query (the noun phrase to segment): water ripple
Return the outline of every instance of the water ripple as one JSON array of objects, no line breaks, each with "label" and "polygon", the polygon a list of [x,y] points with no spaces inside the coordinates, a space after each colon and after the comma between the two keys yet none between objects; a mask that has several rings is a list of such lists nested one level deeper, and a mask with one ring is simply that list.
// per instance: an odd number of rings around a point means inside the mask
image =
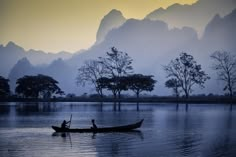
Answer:
[{"label": "water ripple", "polygon": [[[140,111],[136,111],[136,107],[129,104],[127,109],[125,105],[121,107],[121,111],[112,111],[112,105],[105,104],[103,110],[96,105],[64,105],[61,103],[54,105],[57,107],[43,109],[36,107],[24,107],[24,105],[19,107],[11,106],[5,110],[0,112],[4,112],[4,114],[0,114],[0,157],[16,157],[20,156],[29,157],[41,157],[45,156],[56,157],[62,157],[66,156],[75,157],[102,157],[119,156],[123,157],[127,156],[132,157],[174,157],[192,156],[195,157],[206,157],[210,156],[223,157],[223,156],[232,157],[236,155],[236,116],[235,111],[227,111],[225,106],[211,104],[208,108],[207,105],[189,105],[189,111],[187,112],[180,106],[179,111],[175,111],[175,105],[170,104],[166,107],[164,104],[160,106],[156,105],[139,105]],[[94,118],[99,126],[107,126],[124,124],[144,118],[145,120],[139,132],[125,133],[99,133],[95,134],[89,133],[68,133],[64,134],[60,133],[55,134],[49,126],[54,125],[59,125],[63,119],[69,118],[71,113],[73,113],[73,127],[88,127],[92,118]]]}]

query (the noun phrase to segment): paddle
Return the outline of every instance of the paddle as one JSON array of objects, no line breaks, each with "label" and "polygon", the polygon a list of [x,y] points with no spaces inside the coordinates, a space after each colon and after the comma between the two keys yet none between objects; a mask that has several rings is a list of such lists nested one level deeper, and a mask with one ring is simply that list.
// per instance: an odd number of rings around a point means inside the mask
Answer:
[{"label": "paddle", "polygon": [[70,119],[69,128],[70,128],[72,118],[72,114],[71,113]]}]

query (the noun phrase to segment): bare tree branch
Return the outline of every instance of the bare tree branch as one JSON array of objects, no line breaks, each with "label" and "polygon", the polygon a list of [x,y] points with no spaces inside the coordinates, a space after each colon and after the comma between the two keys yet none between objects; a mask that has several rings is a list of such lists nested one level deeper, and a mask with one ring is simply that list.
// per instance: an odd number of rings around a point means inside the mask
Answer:
[{"label": "bare tree branch", "polygon": [[179,58],[175,58],[177,59],[171,61],[168,66],[164,66],[164,70],[165,70],[167,74],[167,78],[169,78],[176,79],[178,82],[180,87],[181,87],[185,94],[186,98],[188,98],[190,93],[192,92],[192,87],[196,84],[203,88],[206,80],[210,79],[210,78],[205,72],[201,70],[201,65],[198,65],[192,56],[184,52],[180,54]]},{"label": "bare tree branch", "polygon": [[100,78],[105,74],[105,69],[103,65],[99,61],[93,60],[89,60],[85,61],[84,65],[78,69],[78,75],[76,79],[77,85],[80,85],[85,86],[86,83],[93,85],[98,94],[102,97],[103,96],[102,89],[99,85],[98,87],[97,80]]},{"label": "bare tree branch", "polygon": [[224,90],[228,90],[229,92],[230,97],[232,98],[234,92],[236,87],[236,56],[229,52],[223,51],[215,51],[211,56],[211,57],[214,61],[212,68],[217,71],[218,77],[218,79],[223,81],[225,84]]}]

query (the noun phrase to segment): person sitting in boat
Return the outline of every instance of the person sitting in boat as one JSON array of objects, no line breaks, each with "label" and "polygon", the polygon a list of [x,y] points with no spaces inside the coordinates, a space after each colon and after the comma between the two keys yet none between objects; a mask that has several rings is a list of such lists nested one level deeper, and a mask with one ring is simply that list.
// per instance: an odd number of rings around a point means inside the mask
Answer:
[{"label": "person sitting in boat", "polygon": [[67,124],[71,122],[70,121],[66,122],[66,120],[64,120],[61,125],[61,128],[68,128]]},{"label": "person sitting in boat", "polygon": [[97,127],[95,123],[95,120],[93,119],[91,120],[93,127],[92,125],[91,129],[97,129]]}]

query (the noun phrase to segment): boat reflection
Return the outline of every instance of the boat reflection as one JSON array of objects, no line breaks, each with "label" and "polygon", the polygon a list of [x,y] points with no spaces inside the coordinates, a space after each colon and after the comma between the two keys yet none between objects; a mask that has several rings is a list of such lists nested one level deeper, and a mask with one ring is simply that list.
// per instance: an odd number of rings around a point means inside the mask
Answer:
[{"label": "boat reflection", "polygon": [[137,130],[130,130],[132,131],[122,132],[114,132],[100,133],[78,133],[62,132],[53,132],[52,135],[54,137],[71,138],[71,134],[86,134],[86,136],[89,134],[91,134],[91,138],[94,139],[96,139],[97,135],[98,134],[108,135],[115,134],[124,135],[128,135],[133,137],[137,137],[141,139],[142,140],[144,140],[144,136],[142,132],[143,131]]}]

